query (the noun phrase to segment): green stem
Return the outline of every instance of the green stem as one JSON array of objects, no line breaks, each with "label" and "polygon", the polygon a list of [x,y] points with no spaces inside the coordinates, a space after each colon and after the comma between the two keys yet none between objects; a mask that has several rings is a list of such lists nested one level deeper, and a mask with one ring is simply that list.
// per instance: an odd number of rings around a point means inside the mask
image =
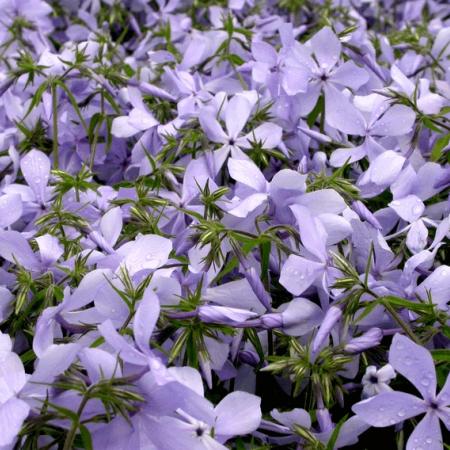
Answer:
[{"label": "green stem", "polygon": [[57,106],[57,88],[55,83],[53,83],[51,88],[52,98],[52,107],[53,129],[53,150],[54,166],[57,170],[59,165],[58,144],[58,129]]},{"label": "green stem", "polygon": [[89,391],[85,393],[85,394],[81,402],[77,411],[78,420],[72,422],[71,427],[68,432],[64,443],[63,450],[73,450],[73,445],[79,425],[79,419],[89,399]]},{"label": "green stem", "polygon": [[[407,336],[411,338],[417,344],[421,345],[420,341],[414,334],[409,326],[402,318],[397,312],[394,307],[385,301],[381,301],[381,303],[389,313],[391,316],[403,330]],[[366,286],[365,289],[367,293],[377,299],[381,298],[374,292]]]}]

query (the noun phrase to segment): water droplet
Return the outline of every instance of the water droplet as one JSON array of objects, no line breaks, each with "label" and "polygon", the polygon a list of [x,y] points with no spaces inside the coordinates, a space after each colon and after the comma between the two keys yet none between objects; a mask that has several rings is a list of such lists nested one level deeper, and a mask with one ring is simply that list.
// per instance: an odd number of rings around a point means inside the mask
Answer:
[{"label": "water droplet", "polygon": [[396,420],[392,419],[391,420],[390,418],[389,423],[392,425],[396,423]]},{"label": "water droplet", "polygon": [[424,377],[421,381],[421,384],[424,386],[429,386],[430,382],[429,379],[425,378]]},{"label": "water droplet", "polygon": [[403,344],[399,342],[400,343],[397,343],[396,347],[398,350],[402,350],[404,347],[404,345]]},{"label": "water droplet", "polygon": [[426,441],[424,441],[428,444],[431,444],[433,441],[431,437],[426,438]]},{"label": "water droplet", "polygon": [[420,205],[417,205],[413,207],[413,214],[415,214],[416,215],[421,213],[422,209]]},{"label": "water droplet", "polygon": [[400,417],[404,417],[406,414],[407,413],[403,410],[399,410],[401,411],[398,411],[397,415]]},{"label": "water droplet", "polygon": [[445,269],[444,268],[441,272],[441,276],[447,276],[447,270]]},{"label": "water droplet", "polygon": [[41,182],[41,178],[40,177],[36,177],[35,179],[34,177],[34,182],[36,183],[40,183]]},{"label": "water droplet", "polygon": [[303,275],[304,274],[300,275],[300,279],[302,280],[306,277]]},{"label": "water droplet", "polygon": [[380,407],[379,410],[381,412],[382,412],[386,409],[384,407]]},{"label": "water droplet", "polygon": [[409,366],[413,363],[413,359],[410,357],[406,357],[404,360],[405,365]]}]

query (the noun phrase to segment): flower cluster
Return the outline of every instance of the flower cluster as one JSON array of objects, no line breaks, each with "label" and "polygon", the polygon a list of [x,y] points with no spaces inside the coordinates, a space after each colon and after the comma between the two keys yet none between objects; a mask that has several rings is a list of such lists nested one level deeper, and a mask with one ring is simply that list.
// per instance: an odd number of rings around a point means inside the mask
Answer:
[{"label": "flower cluster", "polygon": [[380,448],[443,450],[445,428],[450,429],[449,325],[450,277],[450,7],[447,0],[57,0],[0,0],[0,381],[0,449],[171,450]]}]

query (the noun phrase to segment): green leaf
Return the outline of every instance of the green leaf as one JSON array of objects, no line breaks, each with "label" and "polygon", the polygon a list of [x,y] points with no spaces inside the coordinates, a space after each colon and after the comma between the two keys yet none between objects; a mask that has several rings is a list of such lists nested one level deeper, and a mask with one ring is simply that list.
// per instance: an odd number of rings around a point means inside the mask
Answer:
[{"label": "green leaf", "polygon": [[444,131],[436,125],[435,124],[432,120],[427,117],[423,117],[422,119],[422,123],[423,123],[425,127],[429,128],[429,129],[438,133],[442,133]]},{"label": "green leaf", "polygon": [[247,328],[245,329],[244,330],[244,335],[251,343],[255,349],[260,359],[260,363],[262,363],[263,362],[265,358],[265,354],[261,343],[257,333],[255,329],[251,328]]},{"label": "green leaf", "polygon": [[269,262],[271,247],[271,243],[270,241],[266,241],[260,244],[261,262],[261,271],[263,278],[267,278],[267,276],[269,269]]},{"label": "green leaf", "polygon": [[326,447],[326,450],[334,450],[337,439],[339,435],[341,429],[347,418],[347,415],[340,420],[334,429],[332,435],[331,435]]},{"label": "green leaf", "polygon": [[450,133],[437,139],[433,147],[431,154],[431,160],[433,161],[437,161],[441,157],[443,149],[449,145],[450,141]]},{"label": "green leaf", "polygon": [[309,127],[312,127],[314,124],[319,115],[323,113],[324,109],[324,97],[320,96],[314,108],[307,118],[307,123]]},{"label": "green leaf", "polygon": [[434,307],[430,304],[418,303],[398,297],[394,296],[386,296],[379,299],[383,302],[386,302],[393,306],[400,308],[404,308],[415,312],[421,314],[428,313],[432,313]]},{"label": "green leaf", "polygon": [[84,425],[80,424],[79,428],[82,441],[84,445],[84,450],[93,450],[92,438],[91,437],[89,430]]},{"label": "green leaf", "polygon": [[450,362],[450,350],[444,349],[434,349],[436,350],[431,350],[431,355],[432,353],[433,359],[437,362]]}]

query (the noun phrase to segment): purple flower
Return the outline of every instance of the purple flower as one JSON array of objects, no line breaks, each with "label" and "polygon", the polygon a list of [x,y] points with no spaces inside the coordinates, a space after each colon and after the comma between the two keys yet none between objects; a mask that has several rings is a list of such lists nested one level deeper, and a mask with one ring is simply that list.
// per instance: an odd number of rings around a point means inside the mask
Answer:
[{"label": "purple flower", "polygon": [[409,438],[406,446],[406,450],[411,450],[419,448],[442,449],[442,436],[439,424],[439,418],[448,429],[450,425],[450,411],[448,407],[450,403],[450,375],[439,395],[436,394],[436,377],[432,355],[425,349],[404,336],[396,334],[393,339],[389,354],[389,362],[391,366],[413,384],[423,398],[410,394],[401,392],[383,392],[369,399],[361,401],[352,407],[353,411],[365,422],[376,427],[384,427],[399,423],[416,416],[425,413]]}]

